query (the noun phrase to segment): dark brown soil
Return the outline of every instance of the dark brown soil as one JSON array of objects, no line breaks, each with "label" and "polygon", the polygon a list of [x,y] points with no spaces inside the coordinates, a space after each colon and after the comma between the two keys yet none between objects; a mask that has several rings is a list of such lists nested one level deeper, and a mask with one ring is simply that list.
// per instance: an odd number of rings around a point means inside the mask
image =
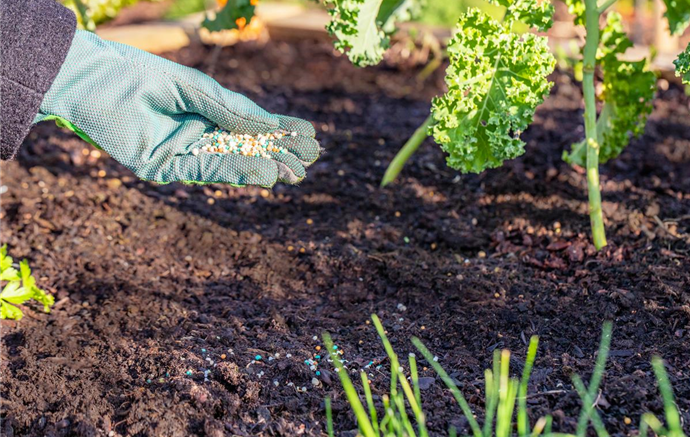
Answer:
[{"label": "dark brown soil", "polygon": [[[2,241],[9,243],[14,258],[28,257],[42,285],[55,294],[57,303],[50,315],[28,307],[22,322],[3,322],[2,411],[4,435],[33,436],[122,436],[325,435],[324,397],[334,397],[334,421],[340,433],[356,428],[333,369],[324,362],[317,387],[311,386],[315,373],[303,362],[315,355],[322,331],[330,331],[354,370],[370,364],[376,394],[385,393],[388,362],[368,317],[375,312],[382,318],[396,349],[403,356],[414,350],[408,338],[419,335],[459,383],[475,409],[481,413],[483,374],[496,347],[514,351],[514,371],[518,374],[530,334],[542,338],[528,398],[533,418],[552,412],[556,431],[573,431],[580,404],[569,380],[573,371],[589,379],[603,321],[614,320],[612,351],[599,403],[602,418],[614,436],[635,433],[641,412],[663,413],[649,359],[657,353],[665,358],[687,432],[690,428],[690,125],[688,99],[677,85],[661,92],[645,135],[602,170],[609,248],[597,254],[589,243],[584,174],[560,161],[562,149],[583,136],[580,91],[567,74],[555,74],[553,96],[539,109],[534,126],[522,135],[528,144],[525,156],[481,175],[460,175],[445,166],[443,153],[428,140],[393,187],[378,188],[387,162],[428,113],[429,97],[442,90],[442,70],[424,84],[416,83],[415,71],[398,69],[393,63],[358,71],[326,45],[308,42],[299,45],[272,43],[262,47],[250,44],[224,49],[217,65],[208,66],[209,49],[190,48],[169,57],[206,71],[212,68],[221,84],[244,93],[268,109],[313,120],[327,154],[311,168],[308,179],[299,187],[279,186],[270,192],[256,188],[161,186],[139,181],[112,159],[99,154],[72,135],[47,124],[37,127],[26,141],[17,162],[3,163]],[[422,393],[432,435],[442,435],[452,423],[467,432],[458,407],[437,379]]]}]

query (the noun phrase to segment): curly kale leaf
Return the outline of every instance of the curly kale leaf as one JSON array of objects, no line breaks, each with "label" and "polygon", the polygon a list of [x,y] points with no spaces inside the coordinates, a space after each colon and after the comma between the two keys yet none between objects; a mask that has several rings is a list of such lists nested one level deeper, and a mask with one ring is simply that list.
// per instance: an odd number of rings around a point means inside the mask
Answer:
[{"label": "curly kale leaf", "polygon": [[676,70],[676,76],[681,77],[684,84],[690,84],[690,43],[684,51],[680,53],[678,57],[674,62]]},{"label": "curly kale leaf", "polygon": [[233,29],[239,29],[249,23],[253,17],[255,12],[255,2],[251,0],[228,0],[221,10],[217,12],[215,18],[211,19],[207,16],[203,19],[202,26],[212,32]]},{"label": "curly kale leaf", "polygon": [[[647,119],[653,110],[652,101],[655,93],[656,83],[656,75],[647,69],[647,60],[634,62],[622,61],[604,63],[604,80],[603,93],[604,107],[609,106],[608,122],[602,123],[603,140],[600,151],[600,162],[604,163],[610,159],[617,157],[629,143],[630,137],[639,137],[644,131]],[[601,121],[607,121],[605,116]]]},{"label": "curly kale leaf", "polygon": [[448,91],[445,95],[435,98],[432,105],[433,122],[430,132],[448,155],[447,162],[450,167],[466,172],[478,173],[486,169],[501,166],[504,160],[514,158],[524,153],[524,144],[518,136],[531,124],[536,107],[543,102],[552,85],[546,78],[555,68],[555,60],[548,50],[546,38],[530,34],[518,35],[510,32],[511,22],[499,23],[477,9],[472,8],[461,17],[458,23],[458,31],[449,44],[448,49],[450,60],[446,78]]},{"label": "curly kale leaf", "polygon": [[327,26],[328,32],[336,38],[335,48],[346,54],[353,64],[360,67],[376,64],[382,60],[384,52],[389,46],[389,36],[396,31],[396,23],[411,20],[417,16],[424,4],[424,0],[326,0],[325,3],[331,16],[331,21]]},{"label": "curly kale leaf", "polygon": [[[643,134],[647,119],[653,108],[652,103],[656,87],[656,75],[648,69],[647,60],[631,62],[618,60],[618,56],[623,54],[632,44],[623,31],[622,19],[618,13],[608,13],[606,27],[602,30],[600,46],[597,53],[597,59],[603,71],[603,90],[599,98],[603,101],[602,109],[597,121],[597,134],[600,147],[599,160],[603,163],[618,156],[628,144],[631,137],[637,137]],[[564,153],[564,160],[570,164],[586,165],[586,149],[584,141],[573,146],[571,153]]]},{"label": "curly kale leaf", "polygon": [[597,61],[615,61],[618,55],[624,54],[627,49],[633,46],[624,29],[621,15],[615,12],[611,12],[606,16],[607,21],[606,26],[602,30],[600,36],[600,41],[597,53]]},{"label": "curly kale leaf", "polygon": [[542,32],[547,31],[553,24],[554,7],[549,0],[544,0],[540,2],[537,0],[489,0],[489,3],[505,7],[506,9],[505,22],[519,21]]},{"label": "curly kale leaf", "polygon": [[665,15],[668,21],[670,30],[672,34],[682,34],[690,22],[690,0],[664,0],[667,9]]}]

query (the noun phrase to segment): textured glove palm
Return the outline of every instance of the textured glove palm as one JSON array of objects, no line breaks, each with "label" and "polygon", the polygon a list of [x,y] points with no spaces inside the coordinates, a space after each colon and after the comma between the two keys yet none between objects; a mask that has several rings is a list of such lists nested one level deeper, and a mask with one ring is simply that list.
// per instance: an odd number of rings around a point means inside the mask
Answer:
[{"label": "textured glove palm", "polygon": [[[177,181],[211,183],[226,183],[238,186],[255,185],[269,187],[280,181],[296,184],[306,176],[305,168],[319,157],[320,147],[314,139],[315,132],[311,124],[301,119],[270,114],[242,95],[227,90],[205,74],[126,45],[105,41],[90,32],[77,31],[65,62],[42,103],[34,122],[52,119],[74,131],[86,140],[105,151],[142,179],[165,183]],[[281,130],[297,132],[297,136],[287,136],[276,143],[290,153],[273,153],[273,159],[238,155],[195,154],[191,152],[209,140],[201,139],[203,134],[212,131],[216,125],[236,133],[253,135]]]}]

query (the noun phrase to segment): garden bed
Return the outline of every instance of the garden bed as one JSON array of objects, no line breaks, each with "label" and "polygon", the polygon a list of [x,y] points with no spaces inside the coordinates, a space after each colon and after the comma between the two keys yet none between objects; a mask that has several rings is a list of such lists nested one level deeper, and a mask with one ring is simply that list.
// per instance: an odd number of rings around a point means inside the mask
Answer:
[{"label": "garden bed", "polygon": [[[418,151],[397,182],[384,190],[378,186],[387,164],[407,137],[428,115],[428,98],[442,91],[441,69],[424,84],[416,82],[416,70],[399,67],[396,62],[359,71],[325,43],[242,45],[225,48],[214,64],[210,49],[188,48],[167,57],[211,73],[225,86],[244,93],[269,110],[313,120],[326,154],[311,168],[307,179],[298,187],[278,186],[273,190],[138,182],[129,171],[72,135],[46,123],[33,130],[15,162],[2,163],[3,204],[1,236],[15,258],[28,257],[41,285],[56,295],[56,306],[49,315],[27,309],[21,322],[2,321],[2,435],[248,435],[325,435],[324,396],[333,397],[335,429],[341,432],[357,429],[332,367],[320,364],[318,376],[304,361],[313,358],[323,330],[329,331],[354,370],[371,364],[374,393],[387,388],[385,353],[368,318],[375,311],[382,319],[395,348],[401,355],[413,350],[408,338],[419,336],[456,380],[480,415],[484,374],[495,348],[512,349],[519,370],[530,334],[542,338],[527,400],[533,416],[554,413],[554,431],[572,431],[581,403],[570,382],[571,371],[589,377],[603,320],[614,320],[612,350],[598,407],[611,434],[628,435],[636,428],[642,411],[661,413],[661,403],[649,362],[654,353],[664,356],[686,428],[690,432],[690,121],[687,98],[680,87],[663,85],[645,134],[601,170],[609,247],[597,254],[590,244],[584,174],[561,162],[561,150],[583,137],[580,90],[568,74],[555,73],[553,94],[537,112],[535,124],[524,134],[528,150],[524,157],[478,176],[461,176],[445,166],[443,153],[430,140]],[[442,435],[451,423],[468,432],[458,407],[439,381],[425,380],[424,403],[432,435]]]}]

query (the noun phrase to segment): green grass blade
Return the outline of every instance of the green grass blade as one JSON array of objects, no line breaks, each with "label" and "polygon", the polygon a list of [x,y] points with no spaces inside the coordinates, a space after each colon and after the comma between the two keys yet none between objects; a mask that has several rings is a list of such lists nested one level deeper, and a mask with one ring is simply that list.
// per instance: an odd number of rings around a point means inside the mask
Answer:
[{"label": "green grass blade", "polygon": [[384,405],[386,413],[386,417],[388,420],[388,432],[387,436],[396,435],[394,436],[402,435],[403,429],[399,419],[396,413],[396,408],[394,404],[395,403],[391,403],[390,398],[385,394],[382,398]]},{"label": "green grass blade", "polygon": [[[400,385],[401,385],[416,419],[421,437],[426,437],[428,434],[426,430],[424,415],[414,393],[405,376],[401,371],[398,356],[394,351],[386,335],[380,320],[376,314],[372,314],[371,318],[391,363],[391,376],[397,375]],[[404,406],[404,399],[403,401],[403,407],[398,406],[401,416],[403,416],[403,423],[407,426],[409,423]],[[393,398],[397,402],[397,396]]]},{"label": "green grass blade", "polygon": [[[646,420],[645,419],[645,415],[643,415],[640,420],[639,433],[639,437],[647,437],[648,435],[648,430],[649,426]],[[645,414],[649,414],[651,413],[647,413]]]},{"label": "green grass blade", "polygon": [[539,338],[533,335],[530,339],[525,365],[522,373],[518,395],[518,410],[517,417],[518,435],[521,437],[526,437],[529,433],[530,424],[527,412],[527,403],[526,403],[528,388],[528,381],[529,381],[536,356]]},{"label": "green grass blade", "polygon": [[361,376],[363,387],[371,421],[376,436],[380,435],[379,431],[378,420],[376,409],[373,401],[373,397],[371,392],[371,388],[369,382],[366,372],[362,371]]},{"label": "green grass blade", "polygon": [[379,427],[381,430],[385,430],[384,435],[390,435],[394,434],[393,425],[391,422],[389,414],[388,415],[389,409],[389,403],[387,395],[382,395],[382,402],[384,406],[384,415]]},{"label": "green grass blade", "polygon": [[[599,349],[594,371],[591,378],[588,390],[587,390],[589,398],[594,399],[598,391],[605,368],[611,341],[612,323],[608,321],[603,324]],[[588,421],[593,405],[584,405],[579,418],[575,434],[579,437],[585,437]]]},{"label": "green grass blade", "polygon": [[[659,421],[657,417],[650,413],[645,413],[642,417],[642,422],[649,426],[648,427],[652,428],[653,432],[660,436],[664,436],[669,435],[667,431],[663,426],[663,424]],[[645,433],[648,431],[645,429]]]},{"label": "green grass blade", "polygon": [[399,392],[395,399],[395,403],[397,407],[399,413],[401,417],[401,421],[404,428],[408,437],[416,437],[417,435],[407,414],[405,406],[404,395]]},{"label": "green grass blade", "polygon": [[506,391],[507,392],[502,406],[497,410],[501,412],[497,419],[497,437],[498,435],[498,423],[501,422],[501,437],[509,437],[512,435],[513,423],[513,415],[515,408],[519,383],[517,379],[509,379]]},{"label": "green grass blade", "polygon": [[483,429],[483,433],[484,437],[493,437],[493,425],[499,402],[499,393],[500,385],[499,381],[500,369],[500,362],[501,354],[500,350],[496,349],[493,354],[493,371],[486,370],[485,373],[488,382],[490,377],[491,382],[490,387],[487,385],[485,405],[485,419]]},{"label": "green grass blade", "polygon": [[417,401],[418,405],[422,408],[421,398],[421,394],[419,386],[419,380],[417,364],[415,355],[411,353],[409,356],[410,373],[414,391],[416,401]]},{"label": "green grass blade", "polygon": [[373,427],[361,402],[354,386],[348,375],[347,371],[344,367],[337,353],[333,353],[333,343],[329,334],[325,333],[323,335],[324,343],[336,369],[347,398],[355,414],[360,431],[364,437],[377,437],[374,431]]},{"label": "green grass blade", "polygon": [[510,422],[510,417],[506,418],[506,403],[508,394],[509,378],[509,366],[510,352],[506,350],[502,350],[500,357],[499,365],[500,372],[498,377],[499,385],[499,396],[496,419],[496,437],[507,437],[506,432],[507,427],[505,423],[506,419]]},{"label": "green grass blade", "polygon": [[546,418],[546,422],[545,426],[544,431],[545,436],[551,436],[552,434],[552,427],[553,419],[551,415],[547,415]]},{"label": "green grass blade", "polygon": [[497,437],[509,437],[512,429],[512,415],[514,408],[518,382],[509,377],[510,353],[508,350],[502,350],[500,357],[499,394],[499,401],[497,409],[496,424],[496,429],[495,433]]},{"label": "green grass blade", "polygon": [[539,437],[542,433],[544,431],[548,416],[544,417],[542,417],[538,419],[530,435],[530,437]]},{"label": "green grass blade", "polygon": [[679,413],[674,400],[673,391],[666,371],[664,366],[663,361],[660,357],[656,356],[652,358],[652,366],[657,379],[664,406],[666,420],[670,437],[678,437],[683,436],[683,432]]},{"label": "green grass blade", "polygon": [[[493,433],[493,421],[495,416],[498,403],[498,390],[499,392],[497,377],[498,379],[498,373],[494,373],[490,370],[486,368],[485,373],[485,419],[482,431],[484,437],[491,437]],[[494,356],[494,368],[498,370],[498,365],[499,355],[495,353]]]},{"label": "green grass blade", "polygon": [[447,373],[438,362],[434,361],[433,356],[418,338],[413,337],[412,342],[415,346],[434,369],[449,389],[458,403],[472,430],[474,437],[482,437],[482,431],[477,422],[466,400],[456,385]]},{"label": "green grass blade", "polygon": [[[398,369],[399,365],[396,356],[385,334],[385,331],[377,315],[373,313],[371,317],[376,329],[378,334],[381,339],[385,349],[391,361],[391,396],[397,395],[397,372],[392,369]],[[395,362],[394,364],[392,356],[395,356]]]},{"label": "green grass blade", "polygon": [[426,429],[425,416],[420,406],[415,399],[415,395],[413,391],[408,382],[402,373],[399,373],[399,379],[404,392],[408,399],[408,401],[415,416],[418,426],[419,432],[421,437],[427,437],[428,433]]},{"label": "green grass blade", "polygon": [[453,426],[452,425],[449,429],[449,437],[457,437],[457,431],[455,427]]},{"label": "green grass blade", "polygon": [[326,397],[325,400],[325,405],[327,424],[327,429],[328,437],[334,437],[334,433],[332,415],[331,401],[330,397]]},{"label": "green grass blade", "polygon": [[540,417],[534,425],[534,428],[532,428],[532,432],[530,433],[530,437],[538,437],[544,432],[544,428],[546,425],[546,417]]},{"label": "green grass blade", "polygon": [[610,437],[597,411],[594,407],[595,400],[590,396],[581,379],[578,375],[574,374],[572,377],[573,384],[578,394],[582,400],[583,406],[583,411],[587,411],[588,417],[591,421],[597,433],[598,437]]}]

